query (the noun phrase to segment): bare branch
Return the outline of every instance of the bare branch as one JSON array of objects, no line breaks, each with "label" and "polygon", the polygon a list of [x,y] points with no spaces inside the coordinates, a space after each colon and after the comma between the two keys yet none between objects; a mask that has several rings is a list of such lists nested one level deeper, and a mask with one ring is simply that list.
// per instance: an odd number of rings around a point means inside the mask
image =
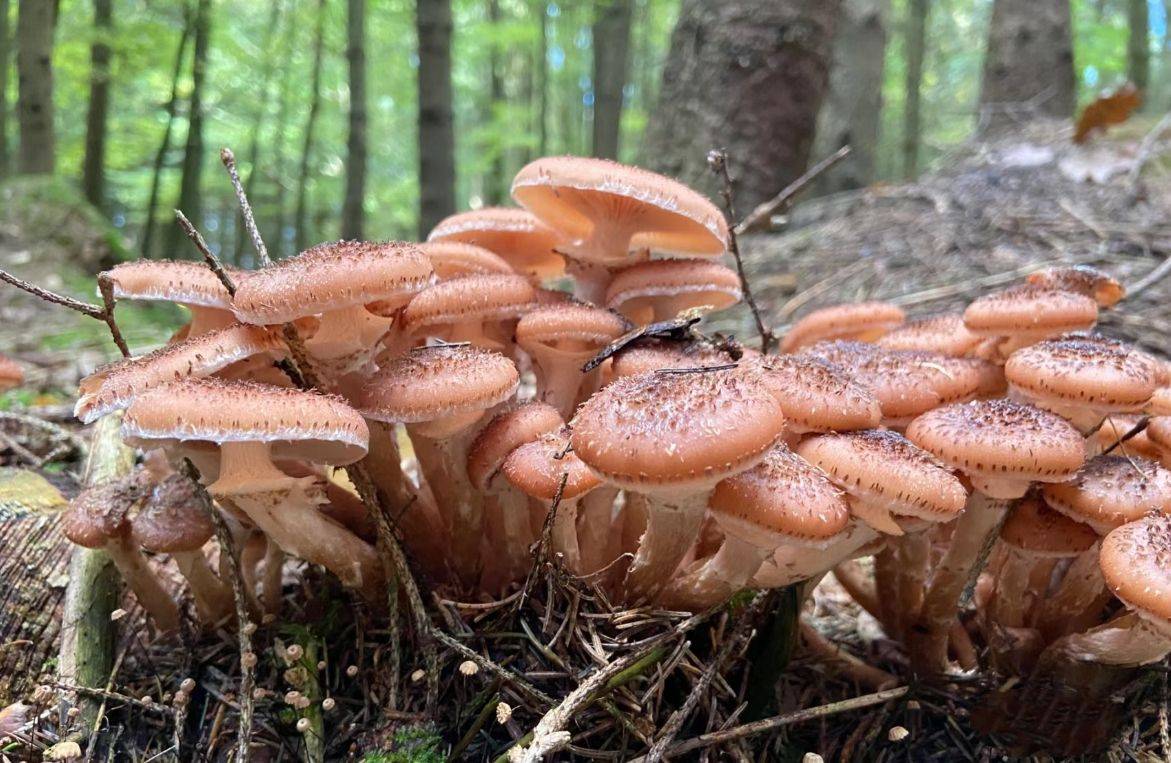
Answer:
[{"label": "bare branch", "polygon": [[809,169],[772,198],[760,204],[739,223],[735,227],[736,234],[745,234],[765,225],[772,216],[788,207],[792,200],[815,179],[848,156],[851,152],[850,146],[846,145],[833,154],[827,157]]},{"label": "bare branch", "polygon": [[130,357],[130,352],[114,318],[113,310],[114,302],[112,294],[112,285],[107,278],[99,277],[98,282],[106,307],[101,307],[65,296],[23,280],[4,270],[0,270],[0,279],[44,301],[62,306],[80,313],[90,318],[102,321],[107,325],[114,343],[124,357]]},{"label": "bare branch", "polygon": [[231,296],[235,296],[236,286],[224,269],[222,264],[208,246],[201,234],[181,210],[174,210],[177,223],[202,256],[209,267],[222,283]]},{"label": "bare branch", "polygon": [[245,226],[262,267],[271,265],[272,261],[255,222],[254,215],[239,176],[236,165],[234,155],[230,149],[226,147],[220,151],[221,160],[228,172],[239,203]]}]

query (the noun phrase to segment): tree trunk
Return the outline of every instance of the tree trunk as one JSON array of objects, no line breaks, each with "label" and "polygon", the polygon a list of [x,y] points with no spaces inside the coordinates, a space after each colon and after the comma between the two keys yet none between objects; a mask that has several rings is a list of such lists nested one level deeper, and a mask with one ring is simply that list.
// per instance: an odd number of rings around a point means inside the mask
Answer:
[{"label": "tree trunk", "polygon": [[11,159],[8,138],[9,106],[8,88],[9,80],[9,67],[11,60],[12,37],[9,22],[10,0],[0,0],[0,178],[7,177],[10,171]]},{"label": "tree trunk", "polygon": [[906,71],[905,76],[904,128],[902,148],[903,174],[908,180],[917,177],[921,137],[921,86],[926,46],[926,32],[929,18],[930,4],[928,0],[909,0],[905,40]]},{"label": "tree trunk", "polygon": [[980,99],[982,129],[992,131],[1012,128],[1038,115],[1067,119],[1073,115],[1076,99],[1076,83],[1074,69],[1070,9],[1070,0],[994,0],[988,35]]},{"label": "tree trunk", "polygon": [[594,94],[593,117],[593,155],[597,157],[618,159],[624,89],[627,77],[632,13],[632,0],[598,0],[595,4],[595,17],[592,29],[593,44],[593,84]]},{"label": "tree trunk", "polygon": [[347,145],[346,184],[341,226],[341,237],[347,239],[362,239],[364,226],[364,205],[367,164],[367,114],[366,91],[365,36],[365,12],[366,0],[349,0],[347,31],[348,40],[347,53],[350,87],[349,130]]},{"label": "tree trunk", "polygon": [[1127,71],[1129,80],[1145,94],[1150,81],[1150,49],[1149,40],[1150,32],[1148,0],[1128,0],[1128,18],[1129,34],[1127,50]]},{"label": "tree trunk", "polygon": [[144,258],[150,258],[153,248],[156,220],[155,216],[161,184],[161,178],[167,155],[170,151],[174,125],[179,99],[179,87],[187,45],[192,33],[193,15],[185,8],[184,23],[172,70],[170,97],[165,108],[167,119],[162,139],[154,159],[152,177],[144,231],[141,242],[141,253]]},{"label": "tree trunk", "polygon": [[538,42],[536,66],[536,113],[535,117],[538,155],[545,156],[548,152],[548,90],[549,70],[548,57],[549,51],[547,5],[546,0],[535,0],[534,7],[538,25]]},{"label": "tree trunk", "polygon": [[19,97],[18,103],[20,135],[19,171],[23,174],[51,174],[55,166],[55,146],[52,61],[54,22],[54,4],[45,0],[20,0],[17,33],[17,58]]},{"label": "tree trunk", "polygon": [[94,39],[91,49],[90,95],[86,123],[85,150],[83,165],[82,189],[89,202],[100,209],[105,206],[105,177],[104,173],[108,110],[111,49],[109,44],[112,33],[112,0],[94,0]]},{"label": "tree trunk", "polygon": [[[204,159],[203,120],[203,99],[211,31],[212,0],[198,0],[193,25],[192,89],[188,101],[188,127],[183,160],[178,207],[197,227],[201,227],[203,215],[202,178]],[[191,251],[189,247],[183,247],[183,234],[176,224],[170,227],[171,252]]]},{"label": "tree trunk", "polygon": [[712,148],[727,147],[737,181],[737,204],[747,210],[777,193],[805,169],[811,148],[816,119],[827,85],[831,45],[839,6],[837,0],[684,0],[672,38],[657,106],[648,123],[645,153],[652,166],[714,195],[716,185],[705,159]]},{"label": "tree trunk", "polygon": [[298,178],[295,218],[295,247],[297,252],[304,251],[308,246],[308,201],[307,192],[315,128],[320,107],[320,88],[324,41],[325,0],[318,0],[311,79],[311,100],[305,128]]},{"label": "tree trunk", "polygon": [[420,238],[424,238],[439,221],[455,211],[455,183],[453,99],[451,75],[451,51],[452,19],[451,0],[417,0],[416,15],[419,55],[418,80],[418,125],[420,208],[418,226]]},{"label": "tree trunk", "polygon": [[882,103],[882,92],[886,38],[886,22],[889,12],[889,0],[844,0],[834,44],[829,89],[819,117],[815,144],[817,157],[829,155],[844,145],[851,145],[851,154],[819,179],[815,188],[820,195],[868,186],[875,179]]}]

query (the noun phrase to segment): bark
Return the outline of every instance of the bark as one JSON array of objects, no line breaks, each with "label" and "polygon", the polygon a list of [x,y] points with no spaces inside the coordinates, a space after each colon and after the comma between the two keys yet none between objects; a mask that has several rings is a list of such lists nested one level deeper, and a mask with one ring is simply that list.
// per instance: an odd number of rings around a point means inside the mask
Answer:
[{"label": "bark", "polygon": [[153,248],[156,220],[155,216],[161,184],[161,178],[167,156],[170,151],[179,99],[179,87],[187,45],[191,36],[193,17],[189,10],[184,13],[184,23],[172,70],[170,96],[165,108],[167,119],[162,139],[154,158],[152,177],[145,226],[141,242],[141,253],[144,258],[150,258]]},{"label": "bark", "polygon": [[12,40],[10,31],[9,16],[10,4],[9,0],[0,0],[0,178],[6,177],[9,173],[11,165],[11,159],[8,138],[9,106],[8,88],[9,84],[9,66],[11,59]]},{"label": "bark", "polygon": [[548,88],[549,72],[548,55],[549,49],[547,7],[547,0],[535,0],[534,9],[539,27],[536,67],[536,114],[537,154],[544,157],[548,152]]},{"label": "bark", "polygon": [[1074,112],[1076,93],[1071,25],[1070,0],[994,0],[989,28],[980,99],[981,111],[981,129],[989,131],[1010,129],[1037,115],[1068,119]]},{"label": "bark", "polygon": [[295,247],[297,252],[304,251],[308,246],[308,183],[313,149],[315,128],[320,108],[321,97],[320,93],[324,40],[325,0],[318,0],[315,31],[314,48],[310,85],[310,105],[306,121],[298,176],[295,218]]},{"label": "bark", "polygon": [[[504,199],[505,171],[502,126],[499,122],[500,112],[506,101],[503,78],[503,64],[499,40],[493,39],[489,47],[489,76],[490,88],[488,106],[485,116],[487,123],[495,127],[489,144],[485,148],[492,158],[483,189],[485,202],[488,206],[499,206]],[[488,22],[493,29],[499,29],[501,14],[499,0],[488,0]]]},{"label": "bark", "polygon": [[17,33],[17,60],[19,95],[18,101],[20,144],[19,171],[23,174],[51,174],[55,166],[55,144],[52,59],[54,23],[54,4],[43,0],[20,0]]},{"label": "bark", "polygon": [[889,0],[844,0],[834,43],[829,89],[819,117],[814,152],[817,157],[829,155],[844,145],[851,145],[851,154],[819,179],[815,187],[818,193],[824,194],[864,187],[874,181],[878,149],[886,36],[886,22],[889,12]]},{"label": "bark", "polygon": [[593,117],[593,156],[614,159],[618,157],[624,89],[627,77],[632,15],[632,0],[598,0],[595,4],[595,17],[592,29],[593,47],[593,84],[594,94]]},{"label": "bark", "polygon": [[110,37],[112,33],[112,0],[94,0],[94,39],[91,49],[90,93],[86,123],[85,152],[83,163],[82,190],[89,202],[100,209],[105,205],[105,177],[104,172],[110,80],[110,62],[111,58]]},{"label": "bark", "polygon": [[645,154],[654,169],[678,177],[713,196],[717,187],[705,157],[712,148],[727,147],[737,181],[737,205],[746,210],[774,195],[804,170],[810,154],[816,119],[827,85],[831,45],[839,6],[838,0],[684,0],[664,68],[659,102],[648,124]]},{"label": "bark", "polygon": [[1147,0],[1128,0],[1128,19],[1129,35],[1127,49],[1127,70],[1129,80],[1138,88],[1145,93],[1150,82],[1150,38],[1149,9]]},{"label": "bark", "polygon": [[930,4],[928,0],[909,0],[905,40],[906,71],[905,77],[904,129],[902,146],[903,174],[908,180],[917,177],[921,137],[921,88],[926,46],[926,33],[929,17]]},{"label": "bark", "polygon": [[349,133],[347,145],[346,184],[341,226],[341,237],[348,239],[362,239],[364,226],[363,206],[365,195],[367,164],[367,115],[365,41],[365,26],[366,0],[349,0],[347,31],[348,40],[347,57],[349,68],[350,101],[349,112]]},{"label": "bark", "polygon": [[[204,156],[203,124],[204,114],[203,100],[211,33],[212,0],[198,0],[193,23],[193,44],[192,85],[188,103],[188,126],[181,172],[180,192],[177,206],[197,227],[201,226],[203,216],[202,183]],[[177,225],[170,228],[171,252],[190,251],[190,247],[182,247],[183,235]]]},{"label": "bark", "polygon": [[451,0],[417,0],[416,13],[419,58],[418,77],[418,132],[420,205],[418,226],[420,239],[424,237],[442,219],[455,211],[454,123],[451,66],[452,11]]}]

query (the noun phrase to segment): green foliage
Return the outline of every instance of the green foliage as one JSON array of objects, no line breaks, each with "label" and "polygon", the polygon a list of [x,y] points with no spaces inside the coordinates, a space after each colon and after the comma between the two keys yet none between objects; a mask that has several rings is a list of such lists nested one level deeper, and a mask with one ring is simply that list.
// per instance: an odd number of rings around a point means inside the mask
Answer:
[{"label": "green foliage", "polygon": [[446,759],[442,753],[443,741],[433,726],[416,725],[403,727],[395,731],[393,739],[394,750],[368,753],[363,758],[364,763],[441,763]]}]

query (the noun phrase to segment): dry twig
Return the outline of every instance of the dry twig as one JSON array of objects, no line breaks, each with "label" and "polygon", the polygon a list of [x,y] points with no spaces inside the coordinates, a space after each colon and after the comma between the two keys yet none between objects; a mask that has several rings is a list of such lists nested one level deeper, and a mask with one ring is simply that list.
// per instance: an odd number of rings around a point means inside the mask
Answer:
[{"label": "dry twig", "polygon": [[251,207],[240,179],[237,169],[234,155],[230,149],[226,147],[221,149],[220,158],[230,177],[241,211],[246,229],[257,254],[258,260],[262,267],[272,264],[267,248],[258,230]]},{"label": "dry twig", "polygon": [[773,215],[787,208],[796,196],[818,177],[851,154],[851,147],[845,144],[833,154],[820,161],[787,186],[775,196],[754,208],[734,229],[737,234],[745,234],[765,225]]},{"label": "dry twig", "polygon": [[112,287],[107,278],[99,277],[98,282],[106,307],[101,307],[62,295],[23,280],[4,270],[0,270],[0,279],[44,301],[62,306],[82,314],[90,318],[101,321],[107,325],[113,341],[123,356],[128,358],[131,354],[114,317],[113,306]]}]

